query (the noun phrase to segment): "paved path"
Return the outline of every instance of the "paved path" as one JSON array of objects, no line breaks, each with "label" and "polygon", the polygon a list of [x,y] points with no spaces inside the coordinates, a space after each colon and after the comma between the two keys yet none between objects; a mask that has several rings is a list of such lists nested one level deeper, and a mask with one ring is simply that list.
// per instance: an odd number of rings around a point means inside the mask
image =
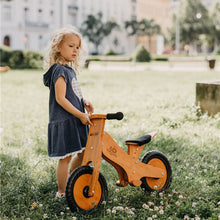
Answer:
[{"label": "paved path", "polygon": [[89,66],[89,70],[111,71],[201,71],[211,71],[220,72],[220,62],[216,64],[215,68],[214,70],[210,70],[207,62],[193,62],[173,63],[166,62],[162,63],[158,62],[154,62],[143,64],[138,63],[138,64],[131,62],[120,63],[104,62],[91,62]]}]

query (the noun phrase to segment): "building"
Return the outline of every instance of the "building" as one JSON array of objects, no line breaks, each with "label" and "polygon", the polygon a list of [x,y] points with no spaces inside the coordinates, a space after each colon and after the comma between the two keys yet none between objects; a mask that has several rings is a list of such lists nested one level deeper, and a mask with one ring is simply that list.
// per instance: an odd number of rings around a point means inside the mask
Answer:
[{"label": "building", "polygon": [[[130,20],[136,16],[136,1],[132,0],[110,0],[112,1],[104,0],[36,0],[0,0],[1,18],[0,28],[1,30],[0,35],[1,45],[7,45],[14,49],[31,49],[40,51],[44,49],[48,42],[53,31],[58,28],[68,24],[74,25],[79,29],[89,13],[94,15],[99,12],[103,12],[103,21],[106,21],[113,18],[120,26],[120,30],[114,30],[111,35],[104,40],[100,48],[100,52],[104,53],[111,48],[118,53],[122,54],[131,53],[135,48],[135,40],[131,37],[127,37],[127,34],[124,28],[124,23],[126,20]],[[88,42],[90,52],[94,52],[94,48],[92,44]]]},{"label": "building", "polygon": [[150,40],[148,36],[140,37],[138,39],[138,44],[144,44],[147,49],[152,53],[162,54],[164,52],[165,48],[164,37],[167,33],[167,29],[171,24],[171,15],[172,17],[171,10],[171,0],[153,0],[155,1],[149,0],[137,0],[138,5],[137,10],[137,20],[141,20],[145,18],[149,20],[152,19],[154,20],[154,23],[160,25],[161,29],[161,35],[152,36]]}]

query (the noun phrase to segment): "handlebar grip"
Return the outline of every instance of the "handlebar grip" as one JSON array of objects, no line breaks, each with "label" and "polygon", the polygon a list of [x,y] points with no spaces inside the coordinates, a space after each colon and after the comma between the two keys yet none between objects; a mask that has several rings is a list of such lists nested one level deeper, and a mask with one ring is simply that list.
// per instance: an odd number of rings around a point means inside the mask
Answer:
[{"label": "handlebar grip", "polygon": [[119,112],[115,113],[108,113],[106,116],[107,119],[110,120],[114,119],[121,120],[123,119],[123,113],[122,112]]}]

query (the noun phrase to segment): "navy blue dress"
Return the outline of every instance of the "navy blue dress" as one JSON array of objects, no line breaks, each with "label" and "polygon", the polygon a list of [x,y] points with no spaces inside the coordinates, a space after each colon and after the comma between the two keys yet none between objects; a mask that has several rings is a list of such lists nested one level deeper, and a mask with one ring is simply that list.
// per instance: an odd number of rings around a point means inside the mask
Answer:
[{"label": "navy blue dress", "polygon": [[63,66],[64,65],[54,64],[43,76],[44,85],[49,87],[50,91],[49,98],[49,113],[48,136],[48,153],[49,157],[64,158],[76,152],[80,152],[86,145],[88,134],[88,126],[82,124],[80,120],[76,117],[68,112],[63,108],[56,102],[55,93],[55,83],[57,79],[61,76],[65,79],[66,85],[66,97],[75,108],[82,112],[85,112],[82,94],[77,80],[76,75],[73,69],[67,65]]}]

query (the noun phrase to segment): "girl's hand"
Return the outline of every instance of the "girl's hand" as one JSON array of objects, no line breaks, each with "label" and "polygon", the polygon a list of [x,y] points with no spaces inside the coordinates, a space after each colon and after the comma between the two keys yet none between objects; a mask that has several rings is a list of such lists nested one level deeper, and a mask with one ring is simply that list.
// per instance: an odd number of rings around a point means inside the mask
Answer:
[{"label": "girl's hand", "polygon": [[91,121],[90,122],[89,114],[85,113],[82,113],[81,117],[79,119],[81,120],[82,124],[87,125],[93,125]]},{"label": "girl's hand", "polygon": [[94,108],[92,104],[90,103],[92,102],[86,101],[84,98],[84,106],[88,114],[90,115],[94,112]]}]

